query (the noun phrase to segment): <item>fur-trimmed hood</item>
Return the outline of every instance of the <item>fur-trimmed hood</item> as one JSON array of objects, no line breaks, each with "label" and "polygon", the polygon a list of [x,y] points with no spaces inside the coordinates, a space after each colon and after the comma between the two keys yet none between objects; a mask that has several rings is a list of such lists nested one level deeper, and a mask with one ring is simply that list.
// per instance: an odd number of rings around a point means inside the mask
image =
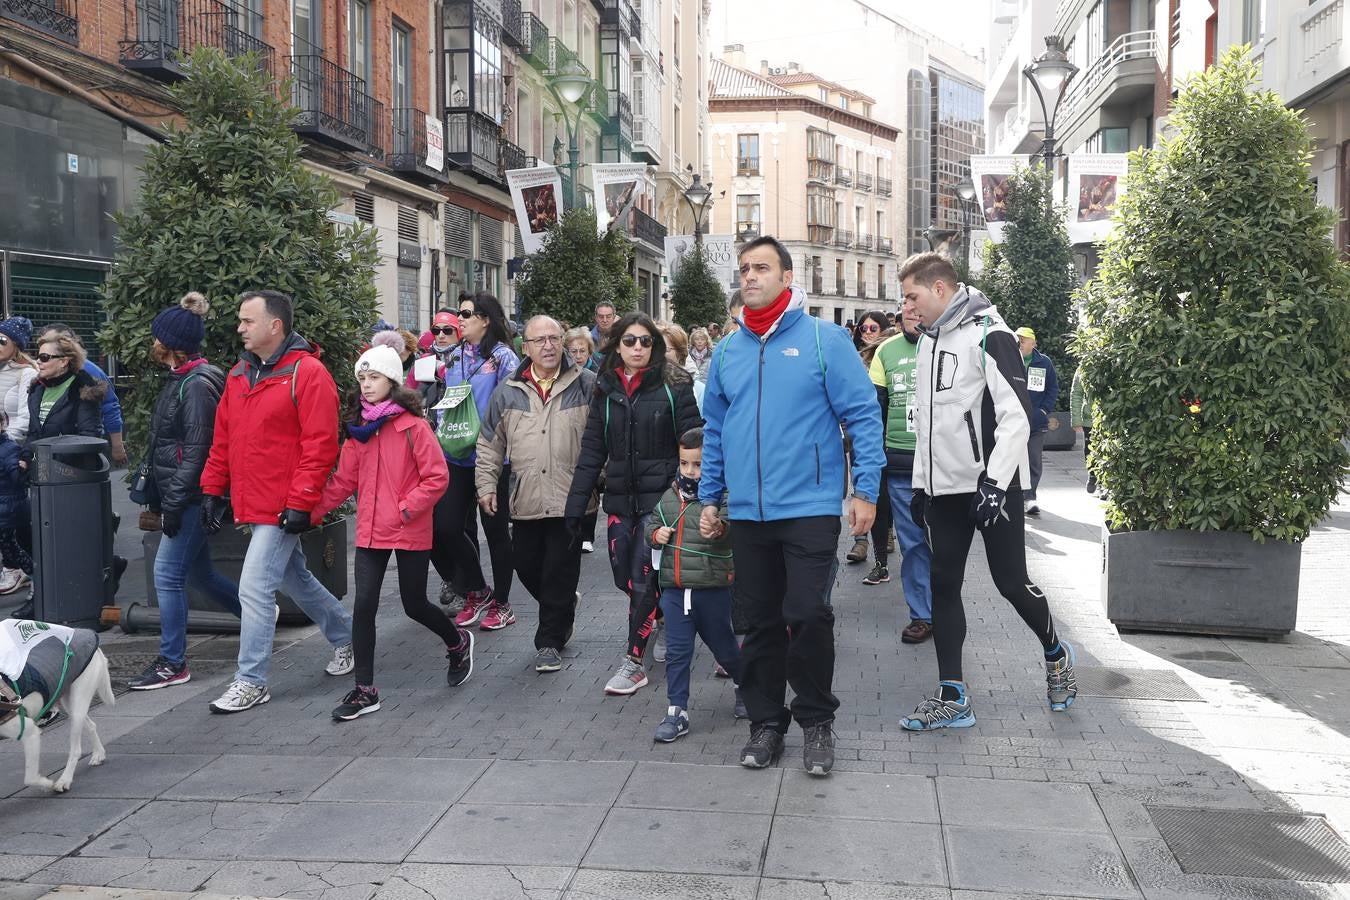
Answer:
[{"label": "fur-trimmed hood", "polygon": [[[108,386],[106,382],[91,375],[83,369],[74,374],[75,383],[71,386],[76,389],[80,400],[102,404],[107,395]],[[40,378],[34,378],[29,387],[30,393],[40,390],[46,387]]]}]

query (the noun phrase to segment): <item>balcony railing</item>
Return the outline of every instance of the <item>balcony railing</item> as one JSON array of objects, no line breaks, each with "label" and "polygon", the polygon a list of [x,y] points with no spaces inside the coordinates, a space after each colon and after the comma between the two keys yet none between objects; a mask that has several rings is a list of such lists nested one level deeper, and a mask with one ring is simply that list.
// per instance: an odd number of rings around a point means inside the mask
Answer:
[{"label": "balcony railing", "polygon": [[522,29],[526,42],[525,52],[527,60],[538,69],[542,70],[547,68],[548,64],[549,45],[550,37],[548,28],[538,16],[533,13],[527,12],[522,14]]},{"label": "balcony railing", "polygon": [[586,102],[585,111],[603,125],[609,116],[610,90],[606,88],[598,81],[594,81]]},{"label": "balcony railing", "polygon": [[877,250],[884,253],[891,253],[893,250],[893,240],[889,237],[877,237]]},{"label": "balcony railing", "polygon": [[293,126],[297,133],[340,148],[369,152],[382,127],[375,120],[376,102],[366,91],[366,81],[327,59],[312,46],[297,38],[295,48],[310,51],[290,56],[289,60],[292,77],[292,103],[298,110]]},{"label": "balcony railing", "polygon": [[608,132],[616,131],[631,138],[633,125],[633,117],[630,97],[617,90],[610,90],[608,94],[608,119],[607,126],[604,130]]},{"label": "balcony railing", "polygon": [[20,23],[63,42],[78,46],[79,40],[78,13],[76,0],[0,0],[0,18]]},{"label": "balcony railing", "polygon": [[861,250],[872,250],[873,240],[872,235],[859,233],[857,236],[856,241],[856,247]]},{"label": "balcony railing", "polygon": [[617,25],[624,34],[630,37],[639,37],[641,32],[641,17],[631,0],[605,0],[601,20],[601,25]]},{"label": "balcony railing", "polygon": [[369,118],[370,126],[367,138],[366,153],[373,158],[382,162],[386,159],[389,149],[389,135],[387,127],[389,120],[384,104],[372,97],[369,102],[370,113]]},{"label": "balcony railing", "polygon": [[814,296],[819,296],[824,293],[823,278],[819,273],[812,276],[811,283],[811,294]]},{"label": "balcony railing", "polygon": [[1114,40],[1101,56],[1097,58],[1077,80],[1071,84],[1062,104],[1066,113],[1071,114],[1107,77],[1117,65],[1128,60],[1157,58],[1158,53],[1156,32],[1152,30],[1124,33]]},{"label": "balcony railing", "polygon": [[448,113],[446,120],[446,156],[451,163],[480,181],[497,184],[501,178],[499,128],[491,118],[476,112],[461,111]]},{"label": "balcony railing", "polygon": [[529,158],[522,148],[501,137],[499,144],[500,167],[502,183],[505,184],[505,172],[513,170],[534,167]]},{"label": "balcony railing", "polygon": [[841,248],[849,248],[853,246],[854,240],[854,232],[840,229],[836,229],[834,237],[834,246]]},{"label": "balcony railing", "polygon": [[853,173],[852,169],[841,167],[835,167],[835,183],[839,185],[848,186],[852,184],[853,180]]},{"label": "balcony railing", "polygon": [[761,223],[757,221],[745,221],[737,223],[736,237],[736,241],[743,243],[758,238],[761,233]]},{"label": "balcony railing", "polygon": [[557,37],[549,37],[545,43],[545,58],[543,64],[545,71],[550,74],[556,74],[560,72],[571,63],[583,74],[590,76],[590,71],[580,60],[575,52],[561,39]]},{"label": "balcony railing", "polygon": [[429,183],[444,183],[448,181],[448,166],[443,158],[440,171],[428,164],[427,115],[423,110],[408,107],[392,109],[391,114],[391,140],[386,162],[390,169]]},{"label": "balcony railing", "polygon": [[886,300],[887,296],[886,286],[883,284],[878,285],[877,298],[881,300]]},{"label": "balcony railing", "polygon": [[1326,69],[1339,70],[1342,65],[1333,65],[1346,51],[1344,44],[1347,36],[1346,13],[1344,0],[1320,0],[1299,13],[1297,26],[1301,44],[1301,62],[1294,64],[1295,71],[1316,72]]},{"label": "balcony railing", "polygon": [[846,296],[846,285],[842,282],[837,282],[834,289],[835,296],[842,297]]},{"label": "balcony railing", "polygon": [[871,192],[873,186],[873,177],[870,173],[866,173],[859,171],[856,175],[855,185],[858,190]]},{"label": "balcony railing", "polygon": [[737,157],[737,175],[744,176],[756,176],[760,175],[760,159],[757,155],[753,157]]},{"label": "balcony railing", "polygon": [[647,213],[635,206],[631,211],[629,223],[630,233],[635,239],[641,240],[656,249],[664,251],[664,242],[667,235],[667,228]]},{"label": "balcony railing", "polygon": [[261,64],[269,73],[273,71],[273,48],[248,32],[261,30],[261,18],[220,0],[124,0],[125,38],[119,42],[119,57],[123,66],[161,80],[174,81],[185,76],[185,57],[200,46],[222,49],[227,56],[234,57],[253,51],[259,55]]},{"label": "balcony railing", "polygon": [[892,180],[888,178],[878,177],[876,180],[876,192],[878,196],[885,197],[891,196],[893,188]]},{"label": "balcony railing", "polygon": [[521,0],[502,0],[501,6],[502,14],[502,27],[501,34],[503,42],[520,52],[528,50],[528,42],[522,12]]}]

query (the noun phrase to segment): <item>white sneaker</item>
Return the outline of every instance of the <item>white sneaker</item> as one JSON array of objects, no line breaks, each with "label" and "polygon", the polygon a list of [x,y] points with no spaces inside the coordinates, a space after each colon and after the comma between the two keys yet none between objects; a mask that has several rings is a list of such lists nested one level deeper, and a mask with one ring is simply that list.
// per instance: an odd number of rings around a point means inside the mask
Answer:
[{"label": "white sneaker", "polygon": [[327,666],[325,670],[328,675],[337,676],[348,674],[354,670],[354,654],[353,645],[349,643],[335,648],[333,658]]},{"label": "white sneaker", "polygon": [[266,686],[256,685],[235,679],[230,685],[222,696],[210,704],[211,711],[217,713],[235,713],[244,711],[256,706],[269,702],[270,696]]},{"label": "white sneaker", "polygon": [[13,593],[28,585],[31,581],[30,577],[20,569],[13,569],[5,568],[0,574],[0,595]]},{"label": "white sneaker", "polygon": [[583,553],[589,554],[594,552],[594,545],[592,541],[583,541],[581,545],[581,549]]},{"label": "white sneaker", "polygon": [[604,693],[611,695],[630,695],[649,683],[644,669],[642,665],[625,656],[622,661],[620,666],[614,675],[605,686]]}]

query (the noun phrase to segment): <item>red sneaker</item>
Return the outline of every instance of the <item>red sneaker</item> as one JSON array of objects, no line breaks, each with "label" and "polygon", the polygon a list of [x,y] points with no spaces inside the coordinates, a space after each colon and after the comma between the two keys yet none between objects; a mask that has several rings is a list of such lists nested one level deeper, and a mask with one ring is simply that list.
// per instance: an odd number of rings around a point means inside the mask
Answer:
[{"label": "red sneaker", "polygon": [[494,599],[489,605],[479,624],[480,630],[499,630],[515,622],[516,618],[509,603],[500,603]]},{"label": "red sneaker", "polygon": [[479,591],[472,591],[466,596],[463,608],[455,617],[455,625],[462,627],[466,627],[477,623],[484,615],[493,601],[492,593],[490,587]]}]

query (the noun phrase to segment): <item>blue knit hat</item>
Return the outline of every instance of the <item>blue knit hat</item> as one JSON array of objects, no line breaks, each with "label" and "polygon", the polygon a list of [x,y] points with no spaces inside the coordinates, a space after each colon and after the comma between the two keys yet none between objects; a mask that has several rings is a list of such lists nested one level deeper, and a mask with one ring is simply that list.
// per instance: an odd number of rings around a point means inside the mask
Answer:
[{"label": "blue knit hat", "polygon": [[151,329],[153,337],[157,338],[166,348],[187,353],[199,353],[204,336],[204,317],[209,308],[206,298],[196,292],[188,292],[178,304],[163,311],[154,318]]},{"label": "blue knit hat", "polygon": [[15,316],[0,321],[0,333],[14,341],[20,350],[27,347],[31,338],[33,330],[32,322],[27,317]]}]

